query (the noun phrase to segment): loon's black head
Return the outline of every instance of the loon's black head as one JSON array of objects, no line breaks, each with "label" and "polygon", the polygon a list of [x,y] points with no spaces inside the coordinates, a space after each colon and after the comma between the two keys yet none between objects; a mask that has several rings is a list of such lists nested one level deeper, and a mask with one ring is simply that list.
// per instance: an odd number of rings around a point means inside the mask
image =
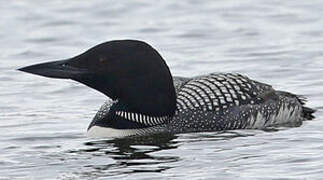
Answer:
[{"label": "loon's black head", "polygon": [[174,114],[176,107],[176,95],[171,74],[168,67],[163,59],[156,50],[145,42],[134,40],[119,40],[115,41],[111,41],[100,44],[75,57],[65,60],[49,62],[25,67],[18,70],[48,77],[55,78],[71,79],[80,82],[101,92],[113,99],[117,99],[127,106],[129,110],[149,115],[162,116],[166,115],[170,116]]}]

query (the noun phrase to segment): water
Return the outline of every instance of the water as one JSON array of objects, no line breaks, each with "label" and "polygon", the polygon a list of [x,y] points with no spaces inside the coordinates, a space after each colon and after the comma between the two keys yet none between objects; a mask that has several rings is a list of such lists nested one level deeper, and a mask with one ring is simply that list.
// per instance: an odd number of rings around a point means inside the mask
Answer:
[{"label": "water", "polygon": [[[0,179],[242,179],[320,179],[323,174],[323,132],[322,114],[323,64],[323,1],[232,1],[148,1],[69,1],[53,0],[48,2],[39,0],[27,1],[0,1],[0,40],[0,101]],[[224,72],[239,72],[258,80],[271,84],[276,88],[308,96],[308,106],[318,109],[315,120],[306,122],[299,128],[280,128],[274,131],[246,130],[233,131],[222,133],[203,133],[181,134],[171,137],[151,137],[116,140],[111,139],[105,140],[90,139],[85,137],[86,128],[94,115],[106,98],[97,92],[82,85],[68,80],[49,79],[16,71],[20,67],[46,61],[62,59],[73,56],[101,42],[109,40],[129,38],[145,40],[154,46],[165,57],[173,75],[188,76],[199,75],[217,71]]]}]

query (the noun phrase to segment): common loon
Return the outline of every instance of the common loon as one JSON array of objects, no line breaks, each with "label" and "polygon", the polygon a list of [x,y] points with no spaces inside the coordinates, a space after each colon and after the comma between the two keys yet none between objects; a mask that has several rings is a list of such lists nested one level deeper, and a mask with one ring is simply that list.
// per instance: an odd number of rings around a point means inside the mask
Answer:
[{"label": "common loon", "polygon": [[271,126],[276,126],[291,123],[301,124],[303,120],[312,119],[315,110],[304,106],[305,98],[291,93],[275,90],[269,85],[252,80],[243,75],[231,73],[217,73],[191,78],[174,77],[174,81],[167,65],[159,53],[151,46],[144,42],[136,40],[116,40],[99,44],[83,53],[70,59],[38,64],[25,67],[18,70],[48,77],[75,80],[99,91],[112,99],[104,104],[97,113],[88,128],[88,137],[120,137],[164,132],[175,133],[213,131],[240,129],[264,129]]}]

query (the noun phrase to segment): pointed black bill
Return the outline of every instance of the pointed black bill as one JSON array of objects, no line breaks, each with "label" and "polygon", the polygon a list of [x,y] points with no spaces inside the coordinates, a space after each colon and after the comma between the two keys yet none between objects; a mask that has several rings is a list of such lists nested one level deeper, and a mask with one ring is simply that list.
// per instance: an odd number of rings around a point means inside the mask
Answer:
[{"label": "pointed black bill", "polygon": [[18,70],[42,76],[53,78],[69,79],[73,79],[79,77],[89,72],[85,69],[83,69],[71,66],[69,63],[69,60],[62,60],[60,61],[56,61],[38,64],[33,65],[25,67],[18,69]]}]

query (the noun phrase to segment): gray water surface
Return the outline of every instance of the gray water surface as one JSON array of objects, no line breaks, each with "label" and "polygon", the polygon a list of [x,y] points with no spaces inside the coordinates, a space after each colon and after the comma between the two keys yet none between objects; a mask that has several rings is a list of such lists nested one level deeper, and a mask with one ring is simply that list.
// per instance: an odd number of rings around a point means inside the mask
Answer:
[{"label": "gray water surface", "polygon": [[[323,79],[323,1],[303,1],[299,0],[283,1],[248,0],[244,1],[214,1],[210,0],[200,1],[111,1],[98,0],[94,1],[29,0],[23,1],[0,1],[0,102],[0,179],[222,179],[322,179],[323,175]],[[172,137],[159,136],[130,139],[108,139],[102,140],[86,138],[85,133],[88,125],[98,109],[107,98],[101,94],[74,81],[50,79],[20,72],[15,69],[36,63],[72,57],[99,43],[117,39],[139,39],[149,42],[163,55],[174,76],[189,76],[200,75],[212,72],[238,72],[260,81],[271,84],[274,88],[308,96],[308,106],[318,109],[315,120],[304,122],[302,126],[295,128],[280,128],[272,131],[244,130],[226,132],[179,134]]]}]

